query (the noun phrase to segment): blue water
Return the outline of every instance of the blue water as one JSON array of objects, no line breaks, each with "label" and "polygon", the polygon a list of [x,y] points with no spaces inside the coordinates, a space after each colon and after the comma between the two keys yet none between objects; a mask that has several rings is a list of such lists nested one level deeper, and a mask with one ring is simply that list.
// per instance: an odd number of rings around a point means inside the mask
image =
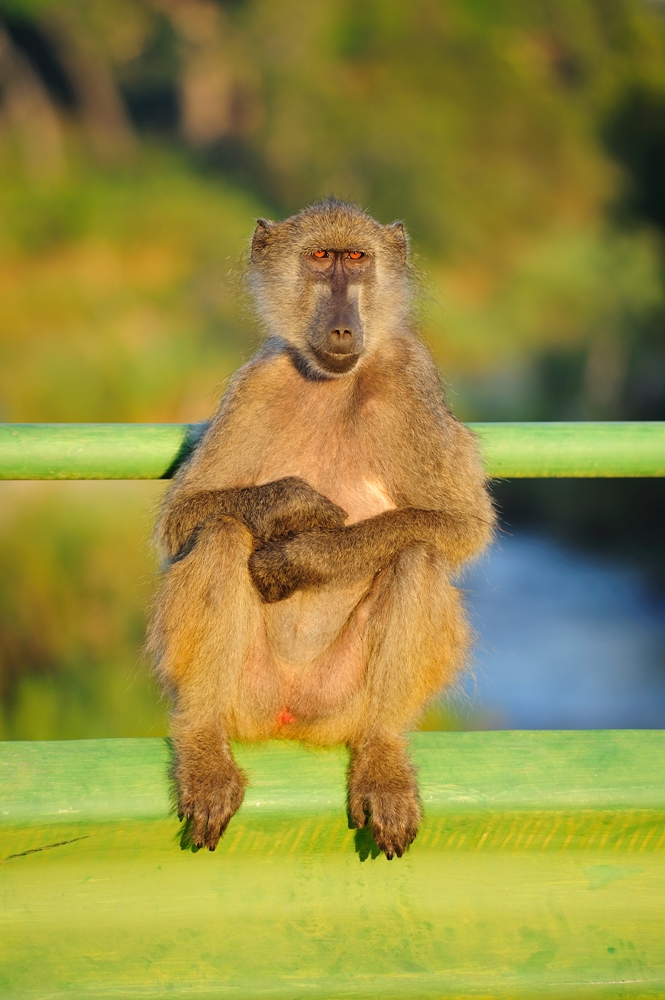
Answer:
[{"label": "blue water", "polygon": [[543,538],[525,534],[503,537],[500,544],[463,581],[478,638],[473,677],[467,685],[468,699],[457,704],[460,717],[475,728],[665,728],[665,615],[637,571],[563,547]]}]

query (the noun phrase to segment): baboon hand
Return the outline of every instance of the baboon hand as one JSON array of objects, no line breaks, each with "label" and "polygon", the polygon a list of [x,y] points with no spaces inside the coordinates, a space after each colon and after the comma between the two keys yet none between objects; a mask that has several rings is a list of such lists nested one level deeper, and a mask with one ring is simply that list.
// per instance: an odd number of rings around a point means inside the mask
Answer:
[{"label": "baboon hand", "polygon": [[180,819],[186,819],[188,826],[188,839],[198,848],[207,847],[210,851],[214,851],[229,822],[242,803],[244,797],[245,779],[241,771],[232,762],[220,773],[212,769],[203,771],[198,760],[195,766],[188,765],[187,761],[179,760],[176,772],[178,790],[178,814]]},{"label": "baboon hand", "polygon": [[287,477],[258,486],[217,490],[205,490],[185,497],[174,505],[164,518],[159,531],[160,542],[167,558],[171,559],[189,549],[196,541],[199,530],[205,525],[220,519],[236,519],[248,527],[256,544],[261,545],[316,528],[333,529],[342,527],[348,515],[343,509],[317,491],[304,480],[297,477]]},{"label": "baboon hand", "polygon": [[297,590],[317,586],[326,580],[319,561],[316,557],[316,542],[325,539],[329,532],[315,530],[278,541],[271,542],[254,552],[249,559],[249,571],[254,584],[266,603],[274,603],[288,598]]},{"label": "baboon hand", "polygon": [[251,514],[249,526],[255,538],[264,543],[316,528],[336,529],[342,527],[349,514],[300,477],[287,477],[256,488],[260,495],[260,502],[255,504]]}]

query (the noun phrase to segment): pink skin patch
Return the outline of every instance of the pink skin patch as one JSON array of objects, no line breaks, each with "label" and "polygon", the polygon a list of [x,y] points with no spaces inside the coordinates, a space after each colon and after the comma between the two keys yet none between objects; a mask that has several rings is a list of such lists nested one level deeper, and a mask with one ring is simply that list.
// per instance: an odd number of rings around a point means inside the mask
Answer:
[{"label": "pink skin patch", "polygon": [[295,718],[290,712],[287,707],[278,714],[276,721],[279,726],[286,725],[294,722]]}]

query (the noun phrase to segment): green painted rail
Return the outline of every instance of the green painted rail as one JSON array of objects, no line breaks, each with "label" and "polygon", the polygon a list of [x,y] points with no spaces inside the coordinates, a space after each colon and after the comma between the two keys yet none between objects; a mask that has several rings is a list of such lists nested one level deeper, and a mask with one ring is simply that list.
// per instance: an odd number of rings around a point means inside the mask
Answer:
[{"label": "green painted rail", "polygon": [[496,997],[500,998],[665,997],[665,732],[576,732],[422,733],[413,737],[426,817],[414,847],[398,862],[375,856],[368,838],[347,828],[344,807],[345,753],[277,744],[239,748],[239,757],[252,778],[247,798],[215,854],[182,849],[177,819],[170,813],[168,741],[156,739],[0,744],[0,995],[17,1000],[190,997],[203,998],[382,998]]},{"label": "green painted rail", "polygon": [[[0,479],[168,479],[207,426],[202,424],[0,424]],[[552,423],[478,423],[470,425],[478,435],[484,452],[489,475],[493,477],[665,477],[665,422]]]}]

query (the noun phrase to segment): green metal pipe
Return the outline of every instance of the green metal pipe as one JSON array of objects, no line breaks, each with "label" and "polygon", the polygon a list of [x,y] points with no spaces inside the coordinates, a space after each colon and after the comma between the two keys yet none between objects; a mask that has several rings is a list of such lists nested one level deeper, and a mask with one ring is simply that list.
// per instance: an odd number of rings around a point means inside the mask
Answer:
[{"label": "green metal pipe", "polygon": [[412,738],[426,819],[408,855],[388,863],[366,833],[347,829],[344,792],[345,752],[314,751],[283,743],[238,748],[238,758],[251,779],[245,801],[214,854],[183,849],[169,794],[169,744],[159,739],[0,744],[0,995],[13,998],[221,998],[420,998],[598,998],[665,997],[665,731],[420,733]]},{"label": "green metal pipe", "polygon": [[63,480],[68,479],[154,479],[169,478],[178,464],[187,454],[206,424],[17,424],[0,424],[0,479],[12,480],[27,479]]},{"label": "green metal pipe", "polygon": [[[207,425],[200,424],[0,424],[0,479],[152,479],[169,478],[200,437]],[[553,422],[549,423],[477,423],[468,425],[478,434],[489,476],[503,478],[568,477],[660,477],[665,475],[665,422]]]}]

